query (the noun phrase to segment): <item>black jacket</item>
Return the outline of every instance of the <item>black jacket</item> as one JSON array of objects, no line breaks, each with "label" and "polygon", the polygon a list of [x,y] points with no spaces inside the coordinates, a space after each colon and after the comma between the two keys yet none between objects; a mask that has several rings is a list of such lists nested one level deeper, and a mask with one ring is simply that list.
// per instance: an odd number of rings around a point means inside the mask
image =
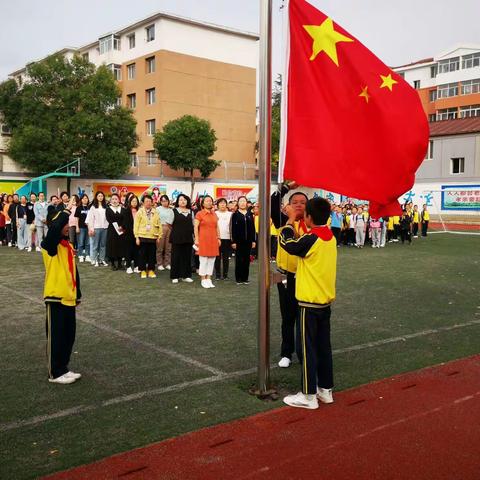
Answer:
[{"label": "black jacket", "polygon": [[236,244],[240,242],[255,242],[255,233],[254,218],[251,212],[249,212],[245,215],[237,211],[232,214],[231,223],[231,228],[232,242]]}]

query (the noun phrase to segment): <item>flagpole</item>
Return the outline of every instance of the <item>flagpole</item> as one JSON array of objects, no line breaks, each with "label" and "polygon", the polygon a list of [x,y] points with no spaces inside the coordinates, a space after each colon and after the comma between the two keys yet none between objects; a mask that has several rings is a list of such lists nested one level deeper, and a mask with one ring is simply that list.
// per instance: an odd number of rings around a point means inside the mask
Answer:
[{"label": "flagpole", "polygon": [[272,0],[260,0],[260,59],[259,82],[260,99],[259,118],[260,125],[259,140],[259,190],[260,216],[258,242],[259,274],[258,331],[258,362],[257,395],[261,396],[268,394],[270,387],[270,354],[269,350],[270,334],[270,241],[269,237],[270,227],[270,195],[271,173],[271,102],[272,80],[271,56],[272,20]]}]

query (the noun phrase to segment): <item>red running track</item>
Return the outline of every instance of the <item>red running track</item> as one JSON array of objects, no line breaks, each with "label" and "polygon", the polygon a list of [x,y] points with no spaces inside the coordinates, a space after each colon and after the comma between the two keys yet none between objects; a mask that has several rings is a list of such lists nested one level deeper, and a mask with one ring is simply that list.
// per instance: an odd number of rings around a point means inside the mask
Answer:
[{"label": "red running track", "polygon": [[315,411],[285,407],[233,422],[209,428],[108,458],[94,464],[81,467],[47,477],[51,480],[102,479],[165,479],[174,480],[261,479],[410,480],[480,480],[480,355],[398,376],[339,393],[334,405],[323,405]]}]

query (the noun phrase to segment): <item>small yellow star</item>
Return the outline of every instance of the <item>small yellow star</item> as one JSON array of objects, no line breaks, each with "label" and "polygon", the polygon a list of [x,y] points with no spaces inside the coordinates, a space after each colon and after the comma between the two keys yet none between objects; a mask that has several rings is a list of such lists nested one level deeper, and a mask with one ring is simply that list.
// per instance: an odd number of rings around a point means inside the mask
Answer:
[{"label": "small yellow star", "polygon": [[339,42],[353,42],[354,40],[334,30],[333,22],[329,17],[320,25],[303,25],[304,28],[312,38],[314,40],[310,60],[311,61],[315,60],[318,54],[324,51],[333,62],[338,66],[339,66],[336,44]]},{"label": "small yellow star", "polygon": [[368,92],[368,86],[364,86],[366,87],[362,88],[362,92],[359,95],[359,97],[364,97],[367,104],[368,103],[369,103],[370,94]]},{"label": "small yellow star", "polygon": [[397,81],[392,78],[391,74],[390,74],[387,76],[380,75],[380,76],[382,80],[382,84],[380,88],[387,88],[391,91],[393,91],[393,85],[398,83]]}]

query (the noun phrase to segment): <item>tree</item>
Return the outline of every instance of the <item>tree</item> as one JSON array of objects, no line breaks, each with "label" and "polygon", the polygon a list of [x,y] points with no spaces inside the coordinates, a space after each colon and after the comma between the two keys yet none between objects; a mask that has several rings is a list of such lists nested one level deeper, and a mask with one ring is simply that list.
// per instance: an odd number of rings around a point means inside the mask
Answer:
[{"label": "tree", "polygon": [[282,77],[279,73],[275,82],[272,93],[272,115],[271,138],[271,150],[272,148],[271,159],[272,167],[277,168],[279,163],[280,138],[281,122],[281,109],[282,87]]},{"label": "tree", "polygon": [[214,130],[212,129],[209,121],[190,115],[186,115],[165,124],[162,131],[156,132],[154,139],[154,147],[161,159],[165,161],[170,168],[177,170],[183,170],[185,174],[189,174],[191,181],[191,196],[193,196],[195,181],[195,171],[199,171],[202,178],[207,178],[221,163],[211,158],[216,150],[216,144],[217,138]]},{"label": "tree", "polygon": [[9,155],[20,165],[33,174],[45,174],[62,166],[80,157],[82,172],[88,175],[98,175],[114,178],[127,173],[130,163],[129,152],[137,145],[136,122],[130,110],[117,105],[120,90],[110,70],[105,65],[98,68],[77,55],[71,61],[60,55],[54,55],[27,66],[27,80],[21,87],[12,79],[0,84],[0,109],[3,113],[5,122],[13,131],[9,146]]},{"label": "tree", "polygon": [[[271,133],[271,163],[272,169],[278,168],[279,160],[280,141],[281,119],[281,106],[282,84],[282,77],[279,73],[272,90],[272,110]],[[255,146],[255,151],[259,153],[259,143],[258,140]]]}]

